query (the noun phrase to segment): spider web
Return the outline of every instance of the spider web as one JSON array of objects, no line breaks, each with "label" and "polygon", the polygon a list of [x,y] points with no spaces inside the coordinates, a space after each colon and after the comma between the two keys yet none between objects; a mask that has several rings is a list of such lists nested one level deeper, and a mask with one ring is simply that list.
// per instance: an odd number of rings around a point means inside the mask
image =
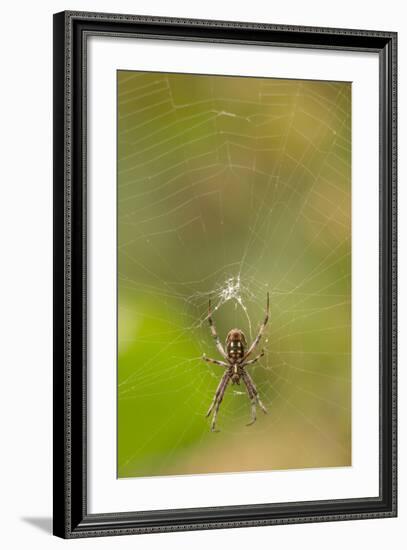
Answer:
[{"label": "spider web", "polygon": [[[118,71],[118,477],[350,465],[351,386],[350,339],[351,304],[350,237],[351,87],[347,83]],[[248,368],[269,414],[259,411],[256,425],[245,427],[250,418],[250,405],[244,385],[229,385],[217,417],[220,433],[211,433],[205,416],[223,372],[221,367],[202,362],[202,354],[219,359],[207,322],[208,300],[212,298],[214,319],[221,341],[233,326],[244,330],[249,341],[254,338],[264,317],[267,291],[270,295],[270,321],[259,349],[266,349],[262,360]]]}]

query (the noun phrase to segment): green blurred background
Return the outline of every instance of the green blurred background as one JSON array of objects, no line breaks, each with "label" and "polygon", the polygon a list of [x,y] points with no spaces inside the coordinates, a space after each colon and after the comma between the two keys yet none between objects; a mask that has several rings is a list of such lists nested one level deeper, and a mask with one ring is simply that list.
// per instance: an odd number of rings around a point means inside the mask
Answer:
[{"label": "green blurred background", "polygon": [[[118,71],[118,477],[123,477],[317,467],[348,466],[351,462],[351,87],[349,83]],[[242,328],[250,339],[263,319],[267,290],[271,297],[271,317],[264,343],[266,354],[260,363],[249,368],[269,414],[258,411],[258,422],[249,428],[250,404],[243,386],[229,386],[218,415],[219,433],[211,433],[206,414],[223,369],[201,361],[202,352],[219,359],[205,319],[209,295],[217,308],[214,318],[222,341],[232,327]]]}]

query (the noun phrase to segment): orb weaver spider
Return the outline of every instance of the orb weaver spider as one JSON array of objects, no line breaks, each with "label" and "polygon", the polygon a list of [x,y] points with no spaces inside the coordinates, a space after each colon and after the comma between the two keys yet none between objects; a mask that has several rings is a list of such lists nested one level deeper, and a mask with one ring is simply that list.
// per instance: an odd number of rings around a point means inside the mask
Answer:
[{"label": "orb weaver spider", "polygon": [[251,426],[256,420],[256,405],[259,405],[265,414],[267,414],[267,410],[260,398],[256,387],[251,377],[246,370],[246,367],[255,363],[264,355],[264,349],[258,355],[252,359],[248,359],[257,346],[265,330],[269,317],[269,293],[267,293],[267,301],[265,318],[263,322],[260,326],[258,334],[246,351],[247,344],[245,336],[242,330],[236,328],[229,331],[225,340],[226,350],[224,348],[217,333],[212,317],[211,300],[209,300],[208,311],[208,320],[211,332],[215,341],[216,347],[225,361],[213,359],[203,354],[203,360],[224,367],[225,371],[221,379],[212,402],[206,415],[208,418],[213,411],[211,427],[211,431],[215,431],[216,422],[218,411],[229,383],[236,384],[240,384],[240,380],[242,379],[246,387],[249,398],[251,402],[251,421],[246,425]]}]

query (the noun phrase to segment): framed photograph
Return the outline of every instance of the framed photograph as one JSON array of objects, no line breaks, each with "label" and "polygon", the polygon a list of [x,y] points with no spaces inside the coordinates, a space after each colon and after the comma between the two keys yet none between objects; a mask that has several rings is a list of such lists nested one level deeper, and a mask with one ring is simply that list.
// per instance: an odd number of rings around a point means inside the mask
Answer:
[{"label": "framed photograph", "polygon": [[396,516],[396,33],[93,13],[65,12],[54,15],[54,535],[66,538],[386,517]]}]

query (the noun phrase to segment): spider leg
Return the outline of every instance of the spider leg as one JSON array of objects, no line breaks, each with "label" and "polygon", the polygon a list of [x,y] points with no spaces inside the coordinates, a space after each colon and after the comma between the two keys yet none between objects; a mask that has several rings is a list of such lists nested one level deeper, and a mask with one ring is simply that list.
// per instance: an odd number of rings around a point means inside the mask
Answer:
[{"label": "spider leg", "polygon": [[241,364],[242,367],[249,365],[251,365],[257,362],[260,358],[264,356],[264,350],[262,350],[260,354],[254,358],[248,361],[246,361],[242,363]]},{"label": "spider leg", "polygon": [[267,298],[266,311],[265,318],[263,322],[260,326],[259,331],[256,337],[245,354],[242,360],[243,363],[247,357],[251,354],[258,344],[263,334],[269,319],[269,293],[267,293]]},{"label": "spider leg", "polygon": [[216,424],[216,420],[220,405],[223,399],[223,397],[230,379],[228,375],[225,381],[225,382],[222,387],[218,397],[217,399],[211,425],[211,430],[212,432],[216,431],[215,428]]},{"label": "spider leg", "polygon": [[212,402],[206,414],[207,418],[211,413],[218,399],[221,389],[227,378],[229,378],[229,375],[226,371],[222,377],[217,388]]},{"label": "spider leg", "polygon": [[211,431],[214,431],[215,427],[217,413],[224,394],[230,378],[227,371],[222,377],[216,391],[212,402],[206,414],[207,418],[211,413],[215,406],[215,411],[211,426]]},{"label": "spider leg", "polygon": [[251,421],[246,425],[248,426],[252,425],[256,420],[257,416],[256,415],[256,400],[254,395],[252,389],[249,384],[245,381],[246,386],[251,403]]},{"label": "spider leg", "polygon": [[207,362],[211,363],[228,368],[229,366],[228,364],[222,361],[217,360],[207,357],[206,354],[203,354],[202,359]]},{"label": "spider leg", "polygon": [[214,324],[212,317],[211,304],[211,300],[209,300],[208,309],[208,317],[207,317],[212,335],[215,341],[216,346],[220,354],[226,359],[227,359],[227,355],[221,343]]},{"label": "spider leg", "polygon": [[251,403],[251,421],[246,425],[251,426],[256,420],[256,403],[260,406],[264,413],[267,414],[267,410],[262,402],[259,397],[257,389],[252,379],[248,373],[244,372],[242,375],[243,380],[246,386]]}]

